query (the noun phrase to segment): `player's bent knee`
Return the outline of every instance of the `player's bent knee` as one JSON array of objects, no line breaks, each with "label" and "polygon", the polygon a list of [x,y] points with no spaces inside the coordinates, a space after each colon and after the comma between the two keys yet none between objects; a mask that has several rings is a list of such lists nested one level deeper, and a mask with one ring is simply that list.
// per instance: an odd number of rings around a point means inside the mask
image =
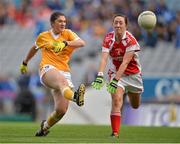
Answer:
[{"label": "player's bent knee", "polygon": [[121,99],[113,99],[112,104],[113,109],[120,109],[122,105],[122,103]]},{"label": "player's bent knee", "polygon": [[137,109],[139,108],[139,105],[132,105],[132,108]]},{"label": "player's bent knee", "polygon": [[135,104],[131,104],[132,108],[137,109],[139,108],[140,104],[141,103],[137,103]]}]

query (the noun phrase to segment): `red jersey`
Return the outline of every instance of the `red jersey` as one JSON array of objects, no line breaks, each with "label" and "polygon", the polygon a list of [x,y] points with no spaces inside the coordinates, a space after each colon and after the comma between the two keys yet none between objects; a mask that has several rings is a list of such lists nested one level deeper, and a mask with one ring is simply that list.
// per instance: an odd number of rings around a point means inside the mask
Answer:
[{"label": "red jersey", "polygon": [[135,51],[135,53],[132,59],[128,65],[124,73],[125,74],[129,75],[130,74],[135,74],[141,72],[141,67],[139,62],[138,51],[140,51],[140,47],[137,41],[133,35],[130,32],[126,31],[123,36],[120,42],[118,44],[115,40],[115,32],[113,31],[111,32],[110,32],[105,36],[102,47],[102,52],[109,52],[109,53],[111,60],[111,70],[113,71],[117,71],[123,60],[123,58],[126,52],[133,51]]}]

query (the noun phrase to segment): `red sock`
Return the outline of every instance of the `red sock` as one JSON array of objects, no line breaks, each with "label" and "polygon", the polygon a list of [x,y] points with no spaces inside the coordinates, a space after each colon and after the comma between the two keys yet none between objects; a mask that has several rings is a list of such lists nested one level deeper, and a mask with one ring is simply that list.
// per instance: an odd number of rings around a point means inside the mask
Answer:
[{"label": "red sock", "polygon": [[120,112],[112,112],[110,116],[111,120],[111,124],[112,132],[118,134],[119,134],[120,124]]}]

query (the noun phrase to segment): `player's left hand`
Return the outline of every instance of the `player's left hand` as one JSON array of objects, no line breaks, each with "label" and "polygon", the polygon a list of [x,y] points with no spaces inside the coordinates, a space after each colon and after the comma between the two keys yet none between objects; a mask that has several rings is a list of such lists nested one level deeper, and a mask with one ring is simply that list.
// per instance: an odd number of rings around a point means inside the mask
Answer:
[{"label": "player's left hand", "polygon": [[23,74],[27,73],[28,70],[27,65],[27,64],[23,62],[20,66],[20,69],[19,67],[21,74]]},{"label": "player's left hand", "polygon": [[103,87],[104,83],[104,81],[103,76],[97,76],[95,80],[93,81],[91,85],[93,89],[94,88],[96,89],[99,90]]},{"label": "player's left hand", "polygon": [[117,87],[118,79],[117,81],[114,77],[107,85],[107,90],[108,92],[113,94],[114,93],[115,93],[118,86]]},{"label": "player's left hand", "polygon": [[61,42],[54,42],[52,43],[53,49],[54,52],[57,53],[61,51],[67,46],[67,42],[65,41]]}]

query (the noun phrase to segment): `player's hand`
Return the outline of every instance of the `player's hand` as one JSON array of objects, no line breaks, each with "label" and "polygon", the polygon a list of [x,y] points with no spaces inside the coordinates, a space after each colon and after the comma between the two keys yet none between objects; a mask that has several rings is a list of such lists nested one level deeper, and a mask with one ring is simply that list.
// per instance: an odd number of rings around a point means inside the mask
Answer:
[{"label": "player's hand", "polygon": [[114,77],[107,85],[107,90],[108,92],[113,94],[114,93],[115,93],[118,86],[117,87],[118,79],[117,81]]},{"label": "player's hand", "polygon": [[95,80],[92,82],[91,86],[96,89],[99,90],[103,87],[104,83],[104,81],[103,76],[97,76]]},{"label": "player's hand", "polygon": [[52,43],[53,49],[54,52],[57,53],[61,51],[67,46],[67,42],[65,41],[61,42],[54,42]]},{"label": "player's hand", "polygon": [[27,65],[27,64],[23,62],[20,66],[20,70],[21,74],[23,74],[27,73],[28,70]]}]

